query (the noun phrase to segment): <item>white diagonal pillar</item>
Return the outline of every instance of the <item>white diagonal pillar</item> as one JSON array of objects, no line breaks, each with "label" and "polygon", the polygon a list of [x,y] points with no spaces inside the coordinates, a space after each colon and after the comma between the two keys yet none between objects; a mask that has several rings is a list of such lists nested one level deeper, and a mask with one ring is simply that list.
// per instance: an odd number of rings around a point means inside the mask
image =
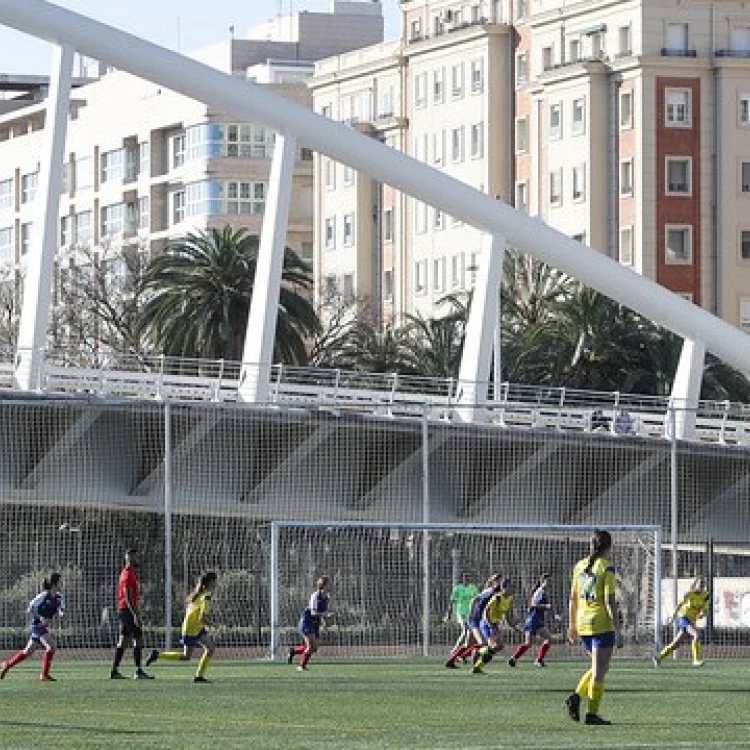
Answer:
[{"label": "white diagonal pillar", "polygon": [[296,139],[288,135],[277,134],[275,144],[264,214],[253,294],[244,345],[238,397],[245,402],[263,403],[268,400],[270,375],[272,363],[281,282],[296,151]]},{"label": "white diagonal pillar", "polygon": [[47,101],[45,125],[33,214],[32,232],[23,291],[23,300],[15,362],[14,379],[16,387],[22,390],[39,389],[42,384],[42,369],[51,301],[53,268],[57,249],[60,196],[69,109],[72,73],[75,50],[71,45],[54,46],[49,91]]},{"label": "white diagonal pillar", "polygon": [[[699,401],[704,367],[705,353],[705,345],[701,342],[685,338],[672,389],[670,400],[671,407],[675,409],[675,418],[673,423],[671,419],[667,419],[667,425],[675,424],[676,439],[690,439],[694,434],[696,419],[696,413]],[[668,427],[667,434],[671,437]]]},{"label": "white diagonal pillar", "polygon": [[[499,324],[498,313],[499,307],[498,303],[506,243],[506,238],[501,234],[483,236],[483,245],[476,282],[473,293],[459,373],[459,388],[456,401],[458,405],[457,413],[463,421],[471,422],[477,418],[476,405],[487,402],[488,382],[496,328]],[[496,357],[496,367],[500,364],[499,351]]]}]

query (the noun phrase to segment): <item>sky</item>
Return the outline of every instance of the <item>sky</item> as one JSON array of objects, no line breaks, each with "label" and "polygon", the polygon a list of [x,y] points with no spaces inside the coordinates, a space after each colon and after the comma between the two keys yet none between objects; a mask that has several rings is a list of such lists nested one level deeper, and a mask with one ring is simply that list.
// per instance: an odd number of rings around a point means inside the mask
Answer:
[{"label": "sky", "polygon": [[[284,15],[304,10],[325,12],[330,6],[330,0],[213,0],[125,0],[55,0],[54,4],[136,35],[173,50],[186,53],[228,37],[230,25],[235,27],[235,37],[245,37],[248,28],[277,16],[280,6]],[[0,74],[43,74],[49,71],[51,55],[50,45],[0,25]],[[398,0],[382,0],[386,22],[386,40],[398,36]]]}]

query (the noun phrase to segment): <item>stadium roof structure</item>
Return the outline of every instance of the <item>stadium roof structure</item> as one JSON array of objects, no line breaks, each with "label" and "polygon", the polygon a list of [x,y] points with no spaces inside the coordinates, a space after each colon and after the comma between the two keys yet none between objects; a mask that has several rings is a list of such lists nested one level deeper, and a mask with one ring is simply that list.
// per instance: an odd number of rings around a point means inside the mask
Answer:
[{"label": "stadium roof structure", "polygon": [[[311,148],[460,219],[485,233],[486,241],[477,278],[459,379],[465,383],[487,384],[498,312],[497,297],[505,247],[510,243],[683,337],[684,344],[672,394],[673,402],[689,407],[698,400],[706,350],[744,372],[750,372],[750,338],[737,328],[600,253],[464,183],[350,128],[314,113],[263,88],[43,0],[0,0],[0,23],[53,43],[57,50],[48,101],[47,145],[39,175],[38,221],[43,230],[35,234],[30,252],[14,377],[20,388],[31,389],[45,343],[50,299],[51,275],[56,247],[57,201],[71,82],[71,72],[75,51],[248,120],[262,123],[277,132],[255,289],[243,359],[244,364],[239,389],[241,398],[262,403],[267,395],[296,139]],[[471,421],[483,396],[480,385],[460,395],[460,416]],[[690,408],[677,428],[680,434],[690,430]]]}]

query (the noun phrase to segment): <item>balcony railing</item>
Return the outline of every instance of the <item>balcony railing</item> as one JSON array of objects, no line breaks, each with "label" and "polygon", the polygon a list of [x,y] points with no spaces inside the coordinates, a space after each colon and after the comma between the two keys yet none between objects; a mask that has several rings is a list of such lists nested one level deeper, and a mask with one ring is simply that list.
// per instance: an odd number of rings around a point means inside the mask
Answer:
[{"label": "balcony railing", "polygon": [[730,50],[722,49],[720,50],[716,50],[714,54],[717,57],[746,58],[744,59],[750,58],[750,50]]},{"label": "balcony railing", "polygon": [[697,57],[697,50],[693,49],[673,48],[661,48],[661,56],[674,57],[682,57],[693,58]]}]

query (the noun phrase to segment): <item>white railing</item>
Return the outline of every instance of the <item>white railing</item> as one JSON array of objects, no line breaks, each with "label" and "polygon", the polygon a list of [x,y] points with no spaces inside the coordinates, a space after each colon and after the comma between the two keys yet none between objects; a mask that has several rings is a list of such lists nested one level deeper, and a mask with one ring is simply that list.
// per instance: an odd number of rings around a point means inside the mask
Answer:
[{"label": "white railing", "polygon": [[[82,365],[70,366],[64,353],[47,353],[36,391],[40,393],[78,395],[84,394],[125,399],[236,402],[241,364],[234,361],[194,359],[100,353]],[[669,398],[610,392],[602,392],[502,383],[496,391],[493,383],[488,384],[489,400],[480,406],[485,422],[508,428],[600,433],[604,435],[661,438],[668,436],[670,421]],[[451,420],[465,404],[458,405],[456,395],[464,384],[457,380],[403,375],[276,365],[271,370],[270,405],[295,405],[394,417],[427,416],[432,419]],[[697,408],[694,441],[750,446],[750,406],[735,403],[702,401]],[[0,390],[14,390],[12,352],[0,350]]]}]

